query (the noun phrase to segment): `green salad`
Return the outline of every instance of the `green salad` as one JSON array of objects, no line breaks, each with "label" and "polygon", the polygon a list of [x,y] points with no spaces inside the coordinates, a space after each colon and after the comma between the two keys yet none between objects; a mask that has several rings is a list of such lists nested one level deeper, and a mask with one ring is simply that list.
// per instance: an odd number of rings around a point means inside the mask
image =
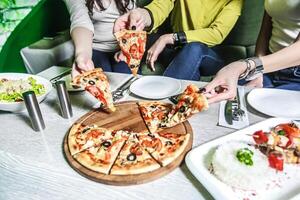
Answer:
[{"label": "green salad", "polygon": [[30,77],[26,79],[12,80],[4,79],[0,79],[0,102],[16,102],[23,101],[23,97],[22,94],[23,93],[27,91],[34,91],[37,96],[39,96],[45,93],[47,91],[46,90],[43,84],[39,84],[33,77]]}]

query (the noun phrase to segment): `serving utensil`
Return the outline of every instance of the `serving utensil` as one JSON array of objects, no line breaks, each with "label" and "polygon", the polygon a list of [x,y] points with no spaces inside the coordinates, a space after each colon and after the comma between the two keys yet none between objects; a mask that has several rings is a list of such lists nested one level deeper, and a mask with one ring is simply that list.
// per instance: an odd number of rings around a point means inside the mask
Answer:
[{"label": "serving utensil", "polygon": [[137,80],[138,80],[138,78],[134,76],[131,77],[115,90],[112,93],[113,100],[114,102],[124,97],[125,90],[126,91],[127,91],[132,83]]}]

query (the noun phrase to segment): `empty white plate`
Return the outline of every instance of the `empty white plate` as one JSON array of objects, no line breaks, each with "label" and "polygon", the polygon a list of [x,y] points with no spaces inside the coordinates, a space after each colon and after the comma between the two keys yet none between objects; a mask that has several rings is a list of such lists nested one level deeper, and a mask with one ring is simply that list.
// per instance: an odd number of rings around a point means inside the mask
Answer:
[{"label": "empty white plate", "polygon": [[181,90],[181,83],[179,80],[172,78],[161,76],[145,76],[132,83],[130,87],[130,91],[136,95],[144,98],[151,99],[162,99],[178,94]]},{"label": "empty white plate", "polygon": [[296,91],[285,90],[277,89],[264,88],[261,88],[257,89],[253,89],[248,95],[247,99],[249,104],[258,111],[267,115],[277,117],[285,117],[289,118],[300,119],[300,92]]}]

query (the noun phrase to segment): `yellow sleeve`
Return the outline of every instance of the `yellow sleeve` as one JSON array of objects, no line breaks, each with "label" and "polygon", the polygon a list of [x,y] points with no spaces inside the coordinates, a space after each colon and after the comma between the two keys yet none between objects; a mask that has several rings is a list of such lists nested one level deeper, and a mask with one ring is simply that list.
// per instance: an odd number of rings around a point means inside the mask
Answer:
[{"label": "yellow sleeve", "polygon": [[157,29],[165,20],[169,15],[172,10],[173,9],[175,0],[154,0],[148,5],[144,7],[149,10],[151,12],[152,16],[152,27],[151,31]]},{"label": "yellow sleeve", "polygon": [[217,16],[213,23],[210,26],[206,28],[194,30],[186,31],[185,32],[187,39],[188,42],[201,42],[208,45],[209,46],[214,46],[221,43],[225,39],[232,29],[241,13],[242,5],[242,0],[232,0],[231,2],[227,4]]}]

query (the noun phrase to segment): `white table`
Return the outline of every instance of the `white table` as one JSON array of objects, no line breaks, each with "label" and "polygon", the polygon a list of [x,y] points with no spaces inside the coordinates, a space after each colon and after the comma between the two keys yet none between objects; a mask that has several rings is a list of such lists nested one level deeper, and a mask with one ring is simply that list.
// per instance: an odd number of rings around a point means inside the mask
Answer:
[{"label": "white table", "polygon": [[[46,129],[42,132],[34,132],[31,128],[29,119],[26,111],[21,113],[16,114],[0,112],[0,199],[6,200],[10,199],[15,200],[24,199],[71,199],[90,200],[95,199],[100,200],[111,200],[118,199],[127,200],[147,199],[151,200],[155,199],[178,200],[186,199],[190,200],[209,199],[213,199],[201,184],[192,175],[184,163],[172,172],[165,176],[149,183],[131,186],[110,186],[92,181],[80,175],[70,167],[64,156],[62,145],[63,139],[69,128],[79,117],[91,110],[95,102],[86,97],[87,94],[83,92],[70,94],[74,116],[70,119],[65,119],[60,116],[58,100],[54,89],[40,106],[46,125]],[[217,126],[219,104],[215,104],[210,106],[209,110],[193,116],[189,121],[193,129],[194,135],[193,147],[234,131],[235,130]],[[128,78],[128,75],[108,73],[112,89],[114,89]],[[264,120],[264,117],[249,113],[249,119],[251,124]],[[134,96],[128,96],[121,100],[126,100],[137,99]],[[181,81],[184,87],[191,81]],[[193,82],[199,86],[203,86],[205,83],[197,82]]]}]

